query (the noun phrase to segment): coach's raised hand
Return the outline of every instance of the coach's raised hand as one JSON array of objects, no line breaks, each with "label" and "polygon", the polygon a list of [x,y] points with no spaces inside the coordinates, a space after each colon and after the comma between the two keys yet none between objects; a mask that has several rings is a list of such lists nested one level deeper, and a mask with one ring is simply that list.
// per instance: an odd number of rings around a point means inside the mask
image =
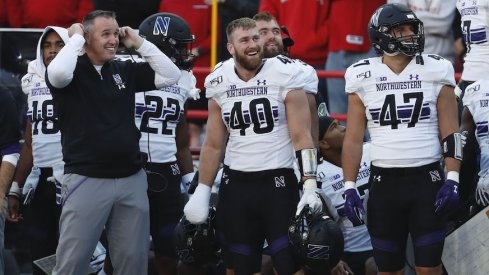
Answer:
[{"label": "coach's raised hand", "polygon": [[82,24],[80,23],[73,23],[68,29],[68,33],[69,37],[71,37],[75,34],[79,34],[83,36],[84,34],[84,28]]},{"label": "coach's raised hand", "polygon": [[139,48],[142,44],[144,40],[135,30],[128,26],[127,26],[119,28],[119,33],[120,41],[124,44],[126,48],[130,48],[139,49]]}]

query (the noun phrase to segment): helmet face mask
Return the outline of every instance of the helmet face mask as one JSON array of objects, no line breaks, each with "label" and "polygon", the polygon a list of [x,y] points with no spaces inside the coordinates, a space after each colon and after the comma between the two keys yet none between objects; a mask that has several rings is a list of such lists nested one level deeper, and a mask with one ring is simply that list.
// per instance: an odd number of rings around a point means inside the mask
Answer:
[{"label": "helmet face mask", "polygon": [[322,273],[332,269],[339,261],[343,253],[344,247],[344,240],[342,231],[332,219],[323,213],[314,215],[309,213],[307,205],[300,214],[294,218],[289,228],[289,240],[293,248],[296,257],[305,269],[313,272]]},{"label": "helmet face mask", "polygon": [[[368,27],[369,37],[372,45],[378,54],[386,54],[392,56],[402,53],[408,56],[412,56],[423,53],[424,47],[424,41],[425,41],[423,24],[410,9],[403,5],[399,4],[386,4],[377,9],[372,16]],[[411,26],[413,35],[407,36],[397,36],[396,34],[398,29],[402,29],[404,25]]]},{"label": "helmet face mask", "polygon": [[177,225],[174,231],[174,240],[176,247],[177,256],[184,264],[191,264],[204,265],[217,262],[218,258],[218,247],[215,238],[215,229],[214,225],[215,219],[215,209],[211,207],[209,209],[209,215],[206,222],[198,225],[192,224],[183,216]]},{"label": "helmet face mask", "polygon": [[178,66],[181,70],[190,70],[193,66],[193,61],[195,57],[191,55],[192,45],[195,39],[188,24],[184,19],[177,15],[169,13],[157,13],[146,18],[139,26],[139,34],[141,36],[154,44]]}]

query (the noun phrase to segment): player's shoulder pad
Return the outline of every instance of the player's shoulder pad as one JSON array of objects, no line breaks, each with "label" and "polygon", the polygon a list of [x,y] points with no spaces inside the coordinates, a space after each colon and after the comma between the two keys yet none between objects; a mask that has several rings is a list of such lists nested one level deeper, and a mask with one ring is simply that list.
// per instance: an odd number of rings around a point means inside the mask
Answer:
[{"label": "player's shoulder pad", "polygon": [[234,65],[234,62],[232,58],[229,59],[221,62],[217,64],[216,65],[214,69],[205,79],[205,80],[204,84],[206,88],[217,88],[223,84],[224,80],[224,76],[227,69],[233,69]]},{"label": "player's shoulder pad", "polygon": [[423,62],[424,62],[423,66],[429,66],[430,71],[431,70],[435,70],[441,72],[445,72],[448,70],[454,71],[453,66],[451,62],[443,57],[435,54],[422,54]]},{"label": "player's shoulder pad", "polygon": [[278,55],[272,58],[265,59],[265,61],[271,65],[275,66],[279,71],[287,72],[291,70],[291,68],[300,68],[302,71],[302,67],[304,63],[295,59],[292,59],[286,56],[282,55]]},{"label": "player's shoulder pad", "polygon": [[489,81],[487,80],[478,80],[466,87],[464,95],[464,99],[468,99],[476,95],[481,92],[489,92]]},{"label": "player's shoulder pad", "polygon": [[[362,59],[348,67],[345,73],[346,89],[356,89],[355,87],[359,85],[362,81],[366,79],[370,79],[372,73],[371,71],[374,67],[379,61],[379,57],[375,58]],[[352,91],[347,91],[348,92],[354,92]]]},{"label": "player's shoulder pad", "polygon": [[24,75],[21,80],[21,85],[22,89],[25,94],[29,94],[30,93],[30,89],[35,86],[36,83],[44,82],[44,79],[37,75],[38,74],[31,73],[27,73],[29,74]]},{"label": "player's shoulder pad", "polygon": [[353,64],[348,67],[345,73],[345,77],[349,77],[352,79],[356,78],[358,79],[362,79],[365,77],[356,77],[357,75],[361,76],[361,73],[370,70],[374,67],[376,62],[378,62],[379,61],[375,58],[370,58],[366,59],[363,59]]}]

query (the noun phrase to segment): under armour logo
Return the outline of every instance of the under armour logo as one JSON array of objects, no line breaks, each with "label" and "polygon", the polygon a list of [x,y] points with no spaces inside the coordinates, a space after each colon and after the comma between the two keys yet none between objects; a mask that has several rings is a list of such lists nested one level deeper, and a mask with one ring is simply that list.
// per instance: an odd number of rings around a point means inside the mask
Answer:
[{"label": "under armour logo", "polygon": [[429,173],[431,177],[432,182],[436,182],[441,180],[441,177],[438,171],[436,170],[432,170],[434,171],[429,171]]},{"label": "under armour logo", "polygon": [[457,194],[458,192],[458,185],[454,185],[454,193]]},{"label": "under armour logo", "polygon": [[284,176],[279,176],[281,177],[275,177],[275,186],[278,187],[285,187],[285,181]]},{"label": "under armour logo", "polygon": [[381,180],[381,175],[377,175],[379,176],[374,176],[373,179],[378,182],[382,181]]},{"label": "under armour logo", "polygon": [[257,86],[262,85],[266,85],[266,80],[261,80],[263,81],[257,80]]},{"label": "under armour logo", "polygon": [[419,76],[417,73],[416,75],[410,74],[409,79],[411,80],[416,79],[414,80],[419,80]]}]

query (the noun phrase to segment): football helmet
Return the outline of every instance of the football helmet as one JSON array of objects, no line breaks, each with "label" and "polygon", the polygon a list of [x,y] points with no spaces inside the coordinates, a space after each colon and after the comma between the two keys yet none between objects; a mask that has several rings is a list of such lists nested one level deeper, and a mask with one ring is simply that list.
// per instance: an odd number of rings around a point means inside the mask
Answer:
[{"label": "football helmet", "polygon": [[[394,55],[400,52],[404,53],[405,55],[412,56],[423,53],[424,47],[424,43],[425,41],[423,24],[409,8],[401,4],[385,4],[377,9],[372,16],[368,28],[369,36],[372,46],[379,55],[384,53]],[[391,33],[391,31],[394,27],[406,24],[411,24],[414,29],[414,35],[407,37],[394,37]]]},{"label": "football helmet", "polygon": [[289,240],[294,250],[295,256],[299,261],[303,268],[314,273],[323,273],[332,269],[339,261],[342,255],[344,248],[344,238],[341,230],[331,218],[323,213],[317,214],[310,214],[307,205],[293,220],[288,230]]},{"label": "football helmet", "polygon": [[141,36],[154,44],[177,65],[180,69],[189,70],[193,67],[193,62],[194,56],[190,54],[192,48],[192,44],[195,40],[190,28],[186,21],[179,16],[171,13],[157,13],[146,18],[139,26],[139,34]]},{"label": "football helmet", "polygon": [[206,223],[196,225],[191,223],[183,216],[174,231],[174,238],[176,247],[176,251],[179,258],[183,263],[188,264],[206,265],[207,264],[216,263],[219,258],[219,249],[216,241],[215,240],[215,217],[216,211],[214,207],[209,207],[209,214]]}]

